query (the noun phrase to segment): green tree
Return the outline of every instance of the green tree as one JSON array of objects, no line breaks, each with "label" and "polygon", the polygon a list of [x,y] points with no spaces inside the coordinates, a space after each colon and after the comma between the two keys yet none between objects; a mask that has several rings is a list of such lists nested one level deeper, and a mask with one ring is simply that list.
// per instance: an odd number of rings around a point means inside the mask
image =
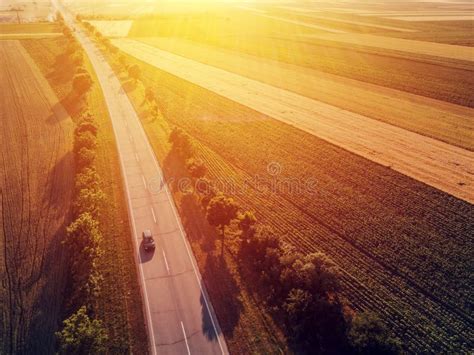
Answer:
[{"label": "green tree", "polygon": [[399,340],[391,335],[380,319],[373,313],[366,312],[356,315],[352,322],[349,334],[349,341],[356,353],[361,354],[373,355],[384,354],[397,354],[401,353],[401,345]]},{"label": "green tree", "polygon": [[100,321],[89,317],[85,306],[81,306],[77,311],[64,321],[62,330],[56,333],[60,354],[97,354],[105,353],[106,349],[105,345],[108,338],[106,330]]},{"label": "green tree", "polygon": [[227,197],[222,194],[218,194],[210,201],[207,207],[207,213],[206,217],[210,225],[214,226],[220,229],[221,233],[221,256],[223,257],[224,250],[225,232],[225,227],[229,225],[232,220],[236,219],[239,208],[238,204],[231,198]]}]

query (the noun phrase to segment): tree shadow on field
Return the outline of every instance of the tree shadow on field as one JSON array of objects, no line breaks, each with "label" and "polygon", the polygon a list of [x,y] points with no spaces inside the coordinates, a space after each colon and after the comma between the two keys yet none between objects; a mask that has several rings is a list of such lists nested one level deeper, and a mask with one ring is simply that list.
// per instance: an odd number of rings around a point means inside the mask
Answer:
[{"label": "tree shadow on field", "polygon": [[71,117],[75,117],[81,113],[85,104],[85,98],[78,95],[73,91],[72,91],[66,95],[58,104],[62,105],[65,108],[67,112]]},{"label": "tree shadow on field", "polygon": [[135,90],[137,86],[137,82],[135,80],[131,79],[125,81],[122,85],[123,90],[128,93]]},{"label": "tree shadow on field", "polygon": [[[219,322],[221,329],[225,336],[232,336],[235,328],[239,321],[243,306],[239,297],[240,291],[238,286],[232,274],[229,270],[226,262],[220,256],[210,252],[207,257],[202,276],[208,290],[212,298],[212,305],[218,315],[220,315]],[[202,316],[202,321],[203,331],[209,339],[215,339],[216,336],[205,301],[201,294]]]},{"label": "tree shadow on field", "polygon": [[27,332],[25,353],[53,353],[55,341],[54,334],[60,326],[60,321],[66,317],[67,315],[63,308],[64,304],[67,280],[68,260],[66,248],[61,243],[65,234],[67,224],[65,221],[57,230],[49,242],[46,253],[42,256],[43,260],[42,267],[37,269],[37,281],[30,279],[30,286],[34,289],[40,289],[40,293],[36,295],[36,297],[31,306],[31,313],[30,326]]},{"label": "tree shadow on field", "polygon": [[188,237],[190,240],[198,242],[203,251],[207,252],[211,252],[216,249],[215,242],[219,237],[215,229],[206,222],[206,215],[199,202],[196,195],[189,193],[191,194],[184,194],[180,201],[180,213],[183,226],[187,232]]}]

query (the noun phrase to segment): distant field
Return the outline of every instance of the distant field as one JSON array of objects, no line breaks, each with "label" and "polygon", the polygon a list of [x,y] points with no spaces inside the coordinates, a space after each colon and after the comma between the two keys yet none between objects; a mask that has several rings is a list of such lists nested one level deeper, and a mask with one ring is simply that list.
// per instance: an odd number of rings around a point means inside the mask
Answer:
[{"label": "distant field", "polygon": [[[180,126],[192,136],[198,148],[198,153],[209,169],[211,179],[225,178],[235,182],[246,193],[234,195],[244,207],[255,210],[260,221],[269,224],[290,242],[305,252],[318,250],[327,253],[341,268],[345,294],[355,309],[381,312],[391,329],[403,338],[406,349],[412,352],[445,352],[468,351],[472,344],[472,334],[469,296],[472,290],[468,268],[472,255],[473,245],[470,237],[474,225],[472,206],[386,168],[350,153],[315,137],[242,106],[134,59],[129,60],[141,64],[145,86],[155,87],[165,119],[147,120],[145,111],[144,122],[159,158],[167,161],[166,145],[158,143],[167,137],[162,130],[167,123]],[[279,179],[289,178],[301,181],[311,178],[317,182],[315,195],[261,192],[251,182],[253,177],[269,178],[265,168],[271,162],[277,162],[283,167]],[[144,111],[143,97],[131,90],[130,94],[137,108]],[[193,223],[190,233],[197,235],[207,233]]]},{"label": "distant field", "polygon": [[0,41],[1,117],[0,133],[2,165],[0,172],[0,226],[0,245],[2,251],[0,257],[0,277],[2,286],[0,290],[0,321],[1,327],[0,354],[34,353],[38,350],[53,353],[54,333],[61,318],[61,308],[65,283],[66,262],[63,248],[60,243],[65,233],[65,227],[69,221],[69,212],[74,170],[72,154],[72,121],[36,65],[19,41]]},{"label": "distant field", "polygon": [[[253,27],[249,25],[244,28],[226,24],[224,18],[206,22],[198,18],[187,22],[181,17],[175,18],[164,17],[153,20],[140,20],[134,21],[129,37],[158,36],[186,39],[230,50],[238,54],[243,53],[277,61],[318,70],[361,81],[467,106],[474,107],[474,98],[469,93],[474,91],[474,77],[466,64],[461,68],[446,66],[446,62],[453,62],[452,59],[431,57],[432,62],[420,61],[420,55],[399,52],[387,53],[387,51],[368,47],[358,48],[354,45],[325,40],[303,39],[297,36],[302,32],[294,32],[296,36],[289,36],[267,27]],[[399,37],[413,34],[411,33],[391,32]],[[169,31],[162,29],[171,26]],[[178,25],[181,20],[183,26]]]},{"label": "distant field", "polygon": [[474,110],[460,106],[408,93],[325,73],[307,68],[274,61],[255,56],[248,55],[190,41],[173,38],[159,38],[143,37],[137,39],[158,48],[226,70],[327,103],[343,109],[373,118],[474,151]]},{"label": "distant field", "polygon": [[[366,158],[392,168],[397,171],[472,203],[474,202],[474,177],[469,173],[470,167],[474,165],[474,152],[469,151],[428,138],[318,101],[284,90],[191,60],[170,53],[136,41],[126,40],[113,40],[114,44],[123,51],[141,60],[199,86],[281,121],[299,128]],[[474,131],[471,123],[471,127],[466,127],[466,134],[474,138]],[[420,109],[417,114],[422,115],[424,110]],[[385,105],[390,104],[385,100]]]},{"label": "distant field", "polygon": [[379,36],[367,34],[335,34],[337,35],[329,34],[325,35],[314,35],[315,38],[344,43],[354,45],[374,47],[380,49],[394,50],[398,51],[437,57],[459,60],[463,61],[474,62],[474,48],[452,45],[401,39],[395,38],[388,38],[383,36]]},{"label": "distant field", "polygon": [[54,12],[51,6],[51,2],[47,0],[24,1],[20,0],[2,0],[0,3],[0,22],[5,23],[26,23],[44,21],[52,21],[54,17]]},{"label": "distant field", "polygon": [[127,20],[119,21],[121,20],[111,21],[105,21],[107,20],[101,21],[100,20],[94,21],[87,21],[100,31],[104,36],[113,37],[123,37],[127,36],[129,32],[132,25],[132,20]]},{"label": "distant field", "polygon": [[58,26],[53,23],[38,23],[16,24],[8,24],[2,23],[0,26],[0,34],[4,35],[11,34],[17,34],[24,33],[28,34],[33,33],[55,33],[60,32]]}]

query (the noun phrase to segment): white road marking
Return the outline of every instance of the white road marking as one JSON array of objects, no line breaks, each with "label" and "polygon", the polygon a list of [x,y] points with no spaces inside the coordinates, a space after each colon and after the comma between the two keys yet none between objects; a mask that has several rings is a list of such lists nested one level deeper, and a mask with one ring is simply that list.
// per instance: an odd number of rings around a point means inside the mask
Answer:
[{"label": "white road marking", "polygon": [[169,264],[168,264],[166,256],[164,249],[162,251],[165,263],[165,264],[168,274],[170,274]]},{"label": "white road marking", "polygon": [[152,213],[153,219],[156,225],[156,218],[155,213],[153,207],[151,207],[151,211]]},{"label": "white road marking", "polygon": [[187,338],[184,326],[182,321],[181,320],[181,325],[183,333],[186,346],[188,354],[188,355],[192,355],[191,354],[189,346],[187,339]]},{"label": "white road marking", "polygon": [[135,157],[137,162],[141,161],[140,160],[139,157],[137,153],[135,153]]},{"label": "white road marking", "polygon": [[[173,198],[168,188],[168,185],[164,184],[164,189],[167,195],[169,200],[176,220],[181,233],[180,234],[186,249],[189,258],[192,264],[195,277],[200,289],[202,295],[213,326],[214,331],[222,354],[226,354],[226,353],[222,344],[220,334],[217,330],[217,327],[214,318],[214,313],[211,312],[211,308],[208,301],[206,293],[205,293],[200,279],[198,275],[197,266],[192,253],[191,253],[180,218],[179,218]],[[160,165],[159,165],[155,154],[148,139],[145,139],[145,143],[153,159],[155,166],[159,173],[162,181],[164,181],[163,174]],[[144,129],[141,123],[138,125],[143,137],[147,137]]]},{"label": "white road marking", "polygon": [[143,184],[145,189],[147,189],[147,184],[144,176],[142,174],[141,178],[142,177]]}]

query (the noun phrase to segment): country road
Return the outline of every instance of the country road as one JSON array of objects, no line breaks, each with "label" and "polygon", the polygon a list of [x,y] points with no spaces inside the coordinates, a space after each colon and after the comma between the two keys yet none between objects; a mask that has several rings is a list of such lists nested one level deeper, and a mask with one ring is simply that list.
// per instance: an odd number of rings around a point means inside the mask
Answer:
[{"label": "country road", "polygon": [[[122,175],[126,192],[132,229],[132,236],[135,240],[139,276],[141,284],[152,354],[228,354],[224,338],[203,285],[201,277],[172,199],[166,185],[161,185],[162,173],[135,111],[115,74],[94,44],[88,38],[64,7],[56,1],[52,2],[60,10],[69,26],[75,29],[75,34],[87,53],[96,73],[103,91],[113,125],[121,162]],[[155,252],[145,252],[141,244],[141,234],[144,229],[151,229],[155,237],[156,247]]]},{"label": "country road", "polygon": [[474,173],[471,168],[474,164],[474,153],[470,151],[358,114],[255,80],[174,54],[132,39],[117,39],[112,41],[119,49],[162,70],[273,118],[296,127],[370,160],[388,167],[466,201],[474,203]]}]

